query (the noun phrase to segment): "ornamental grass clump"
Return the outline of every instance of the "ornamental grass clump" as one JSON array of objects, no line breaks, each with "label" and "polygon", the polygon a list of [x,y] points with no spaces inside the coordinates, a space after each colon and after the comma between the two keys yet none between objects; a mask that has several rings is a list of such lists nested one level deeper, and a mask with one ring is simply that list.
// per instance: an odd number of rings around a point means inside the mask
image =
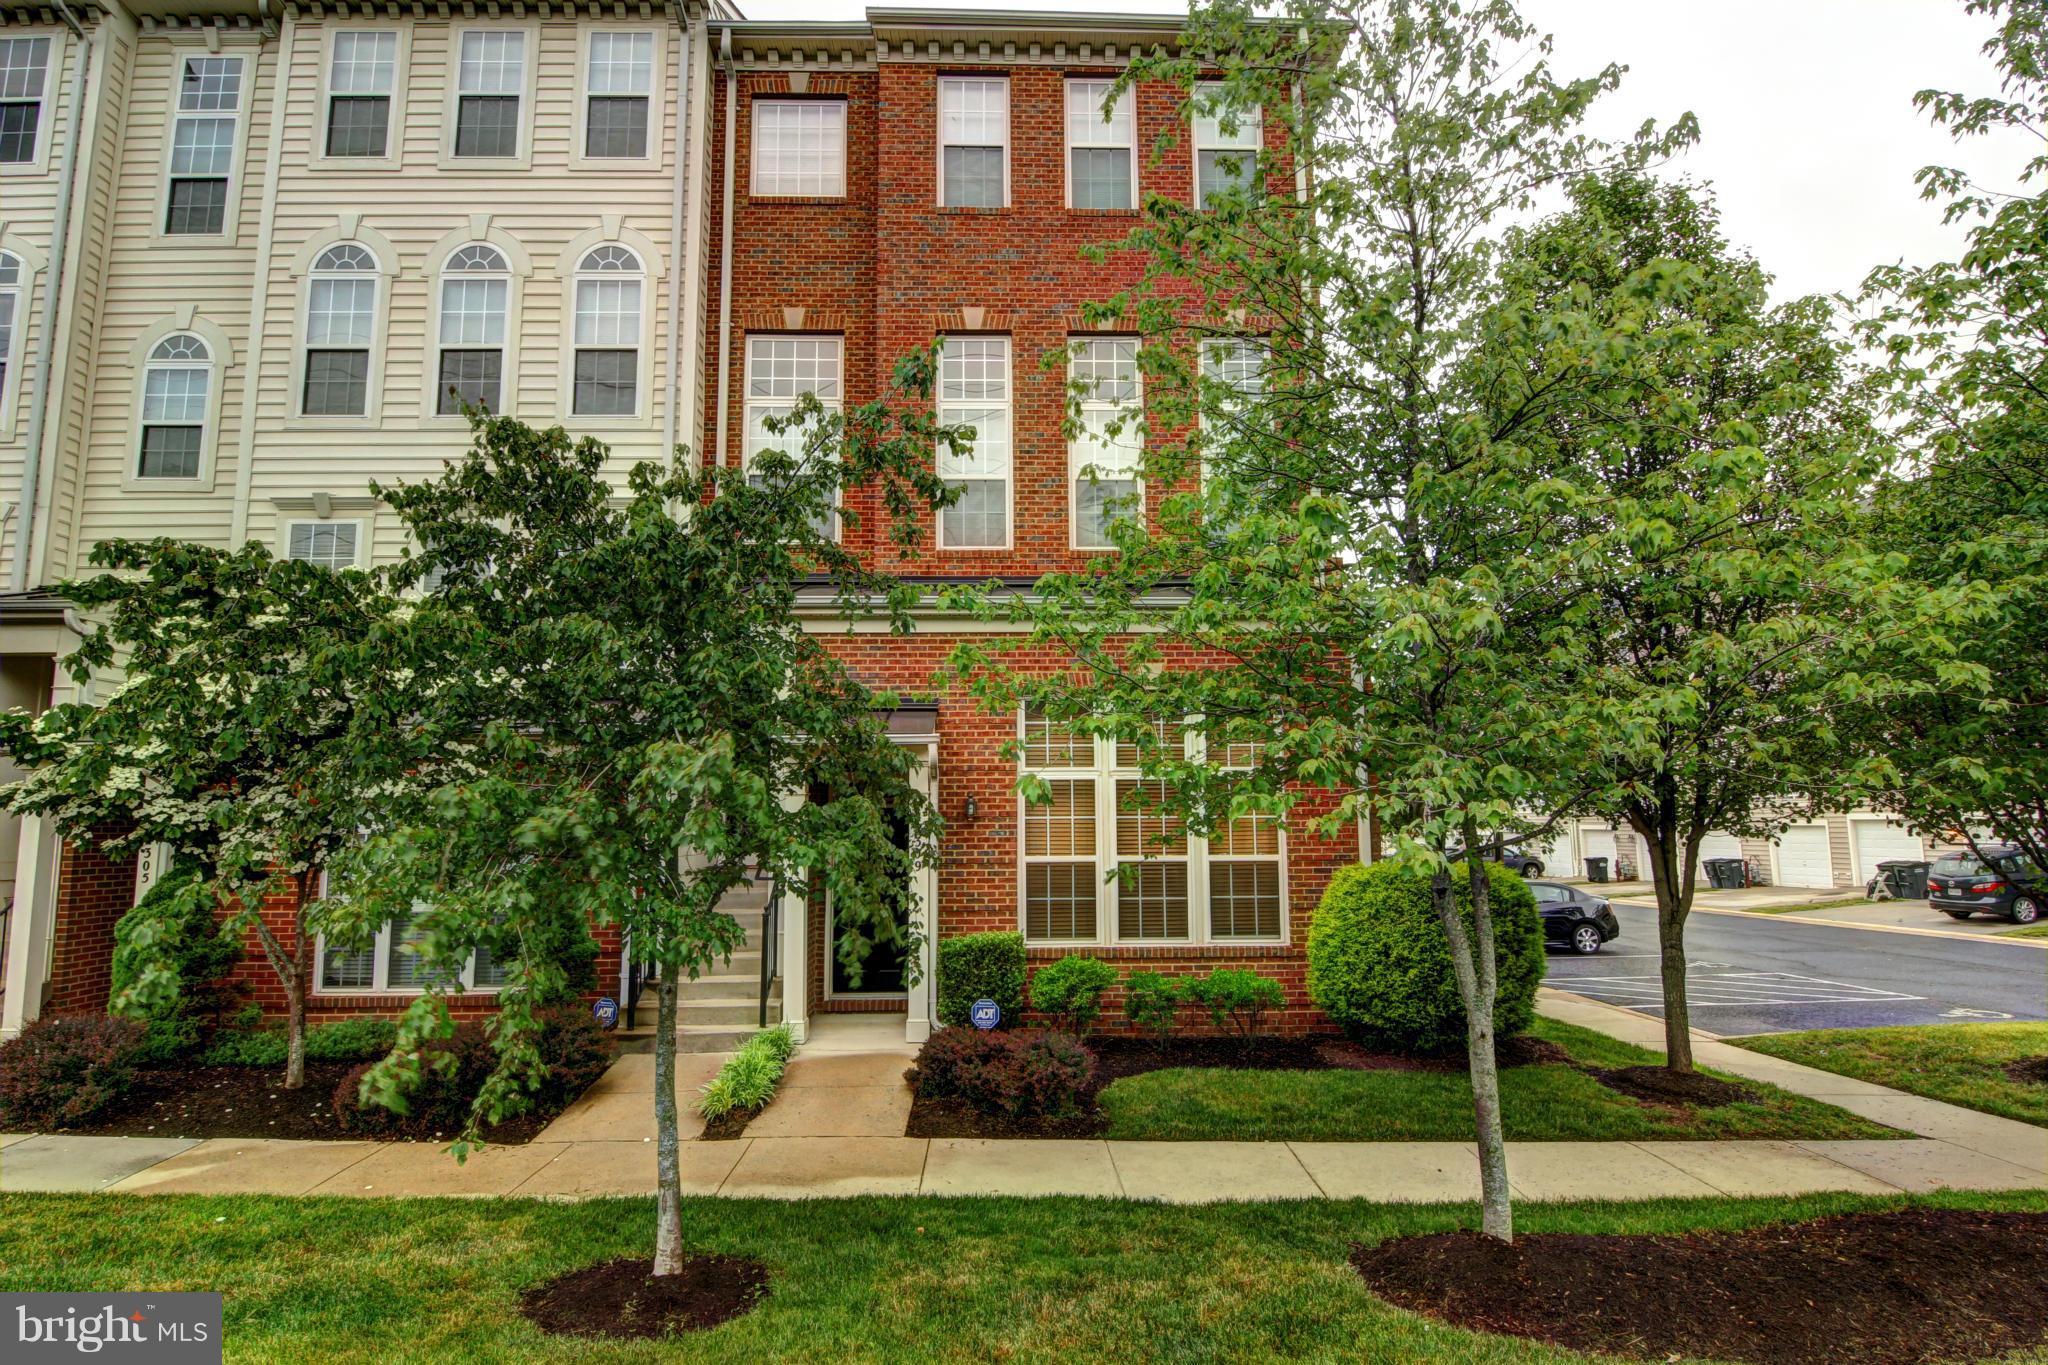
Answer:
[{"label": "ornamental grass clump", "polygon": [[795,1047],[792,1031],[786,1023],[753,1035],[721,1068],[717,1075],[702,1087],[695,1106],[706,1119],[715,1119],[736,1111],[759,1111],[773,1096]]}]

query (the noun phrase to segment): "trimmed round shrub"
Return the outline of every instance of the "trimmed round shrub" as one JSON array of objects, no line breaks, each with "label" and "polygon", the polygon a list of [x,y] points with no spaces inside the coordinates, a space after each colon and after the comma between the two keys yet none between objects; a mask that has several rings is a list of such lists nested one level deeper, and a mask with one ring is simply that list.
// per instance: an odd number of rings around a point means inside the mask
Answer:
[{"label": "trimmed round shrub", "polygon": [[1063,1033],[1013,1033],[951,1027],[938,1031],[926,1041],[907,1077],[920,1097],[960,1099],[989,1114],[1062,1116],[1074,1112],[1095,1076],[1095,1058],[1077,1038]]},{"label": "trimmed round shrub", "polygon": [[1185,979],[1147,970],[1138,970],[1129,974],[1125,981],[1124,1014],[1133,1026],[1163,1041],[1176,1024],[1182,1007],[1189,997]]},{"label": "trimmed round shrub", "polygon": [[1052,1017],[1058,1028],[1077,1035],[1085,1034],[1100,1015],[1103,994],[1118,982],[1118,971],[1107,961],[1080,955],[1066,955],[1041,967],[1029,978],[1030,1007]]},{"label": "trimmed round shrub", "polygon": [[[1341,868],[1333,877],[1310,923],[1307,980],[1311,1000],[1352,1037],[1375,1047],[1417,1053],[1446,1052],[1465,1045],[1466,1020],[1443,927],[1432,904],[1428,877],[1384,863]],[[1532,894],[1519,876],[1494,863],[1486,866],[1497,956],[1496,1038],[1505,1038],[1525,1030],[1533,1019],[1535,991],[1544,974],[1543,932]],[[1452,869],[1452,881],[1469,930],[1472,915],[1466,870],[1462,863]]]},{"label": "trimmed round shrub", "polygon": [[1247,1043],[1260,1033],[1266,1011],[1283,1007],[1285,1000],[1284,989],[1278,980],[1244,968],[1217,968],[1205,978],[1191,979],[1186,989],[1186,998],[1207,1010],[1215,1027],[1226,1030]]},{"label": "trimmed round shrub", "polygon": [[939,939],[937,946],[937,1013],[942,1023],[957,1026],[970,1026],[973,1002],[985,998],[994,1001],[1002,1011],[1001,1026],[1012,1026],[1022,1015],[1025,997],[1025,954],[1022,934],[1014,930],[961,935]]},{"label": "trimmed round shrub", "polygon": [[48,1131],[85,1120],[118,1100],[130,1090],[146,1036],[145,1026],[137,1020],[108,1017],[60,1017],[37,1019],[27,1024],[16,1038],[0,1045],[0,1129],[19,1131]]}]

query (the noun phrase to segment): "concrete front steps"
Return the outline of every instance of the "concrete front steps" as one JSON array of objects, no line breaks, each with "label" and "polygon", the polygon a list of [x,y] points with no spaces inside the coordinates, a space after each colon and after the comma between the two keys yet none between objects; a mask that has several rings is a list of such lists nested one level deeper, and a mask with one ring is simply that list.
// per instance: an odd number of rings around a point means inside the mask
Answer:
[{"label": "concrete front steps", "polygon": [[[715,961],[707,973],[680,983],[677,1046],[679,1052],[719,1052],[733,1050],[760,1029],[763,926],[771,887],[766,883],[756,883],[730,891],[719,907],[738,921],[746,935],[729,960]],[[654,1048],[656,1002],[652,985],[643,990],[634,1029],[620,1028],[615,1036],[622,1053],[648,1053]],[[767,1019],[771,1025],[781,1018],[782,981],[779,976],[769,983]]]}]

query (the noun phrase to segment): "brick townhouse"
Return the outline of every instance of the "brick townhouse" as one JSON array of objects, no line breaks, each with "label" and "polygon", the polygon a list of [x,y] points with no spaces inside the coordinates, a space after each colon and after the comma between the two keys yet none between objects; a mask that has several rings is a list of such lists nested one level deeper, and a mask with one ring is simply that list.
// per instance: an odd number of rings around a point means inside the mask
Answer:
[{"label": "brick townhouse", "polygon": [[[1134,276],[1137,260],[1084,261],[1081,248],[1120,239],[1149,193],[1200,203],[1268,130],[1187,119],[1172,88],[1142,85],[1104,118],[1107,85],[1138,50],[1177,41],[1164,17],[874,9],[856,22],[752,22],[722,4],[384,4],[109,0],[104,4],[0,9],[0,564],[0,704],[34,708],[83,696],[58,667],[81,623],[49,586],[82,569],[91,544],[114,535],[171,533],[224,546],[249,539],[338,568],[389,562],[406,547],[368,483],[431,474],[466,441],[446,388],[526,419],[599,435],[624,465],[680,444],[735,471],[776,437],[765,423],[807,391],[831,407],[876,398],[903,353],[940,342],[942,416],[977,427],[976,447],[941,472],[964,485],[962,501],[932,519],[916,558],[900,559],[857,492],[844,531],[879,564],[932,585],[994,579],[1014,590],[1105,553],[1107,517],[1161,496],[1137,479],[1138,435],[1099,429],[1146,404],[1132,336],[1084,324],[1080,309]],[[739,897],[751,942],[726,973],[692,985],[684,1013],[705,1044],[759,1020],[855,1012],[896,1014],[913,1041],[931,1028],[932,937],[1021,927],[1034,964],[1074,950],[1173,972],[1250,965],[1286,984],[1283,1028],[1315,1028],[1301,976],[1308,917],[1333,869],[1364,849],[1258,820],[1151,851],[1135,880],[1109,875],[1143,849],[1130,752],[1059,733],[1031,716],[990,716],[930,679],[973,623],[932,610],[908,640],[815,619],[860,677],[913,697],[890,718],[947,824],[938,860],[907,887],[906,910],[927,932],[926,962],[872,967],[857,988],[833,966],[831,906]],[[28,819],[0,826],[0,900],[8,900],[3,1030],[44,1012],[102,1008],[112,927],[156,869],[111,864]],[[400,924],[366,953],[314,953],[311,1013],[396,1012],[416,987]],[[1069,375],[1094,380],[1086,430],[1070,441],[1062,423]],[[605,940],[598,991],[632,992],[630,947]],[[1010,740],[1055,793],[1050,806],[1021,803]],[[488,1008],[495,971],[482,961],[467,970],[467,1008]],[[252,953],[245,983],[266,1004],[277,987]]]}]

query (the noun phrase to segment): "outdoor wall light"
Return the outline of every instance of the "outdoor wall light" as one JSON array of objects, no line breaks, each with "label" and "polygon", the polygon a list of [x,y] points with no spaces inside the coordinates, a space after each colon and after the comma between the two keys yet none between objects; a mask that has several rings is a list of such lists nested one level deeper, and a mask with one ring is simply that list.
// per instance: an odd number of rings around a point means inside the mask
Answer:
[{"label": "outdoor wall light", "polygon": [[965,800],[963,812],[966,821],[974,821],[978,819],[978,802],[974,796],[970,795]]}]

